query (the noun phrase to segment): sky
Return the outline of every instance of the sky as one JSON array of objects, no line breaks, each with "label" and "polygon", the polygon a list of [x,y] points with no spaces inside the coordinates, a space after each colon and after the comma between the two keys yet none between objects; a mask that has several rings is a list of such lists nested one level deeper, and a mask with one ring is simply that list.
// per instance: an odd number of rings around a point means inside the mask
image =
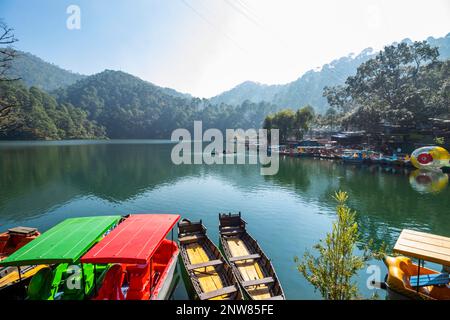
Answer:
[{"label": "sky", "polygon": [[[18,49],[30,52],[65,69],[88,75],[108,69],[124,71],[163,87],[168,87],[199,97],[212,97],[247,80],[270,84],[281,84],[293,81],[309,70],[314,69],[350,53],[357,53],[368,47],[380,49],[385,45],[408,38],[415,40],[423,40],[430,36],[442,37],[450,32],[450,0],[222,0],[0,0],[0,18],[15,30],[15,34],[19,41],[14,46]],[[70,5],[76,5],[80,10],[80,29],[67,28],[67,20],[74,17],[66,11]]]}]

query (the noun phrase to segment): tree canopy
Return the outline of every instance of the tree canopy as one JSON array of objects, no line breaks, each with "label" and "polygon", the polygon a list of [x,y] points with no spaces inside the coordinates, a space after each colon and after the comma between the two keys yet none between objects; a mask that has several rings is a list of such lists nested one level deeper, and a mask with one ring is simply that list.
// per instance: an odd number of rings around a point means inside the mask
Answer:
[{"label": "tree canopy", "polygon": [[425,124],[430,117],[450,117],[450,82],[449,78],[450,66],[450,60],[438,61],[439,51],[425,42],[404,43],[388,46],[373,58],[364,63],[358,68],[355,76],[348,77],[344,85],[324,88],[324,94],[327,98],[330,105],[337,108],[348,115],[343,122],[368,131],[376,131],[381,122],[406,126],[419,126]]},{"label": "tree canopy", "polygon": [[306,106],[296,111],[291,110],[293,109],[285,109],[273,114],[267,116],[264,121],[263,128],[268,130],[273,129],[278,129],[281,141],[285,141],[292,137],[299,139],[301,139],[305,133],[309,130],[310,125],[314,119],[314,109],[310,106]]}]

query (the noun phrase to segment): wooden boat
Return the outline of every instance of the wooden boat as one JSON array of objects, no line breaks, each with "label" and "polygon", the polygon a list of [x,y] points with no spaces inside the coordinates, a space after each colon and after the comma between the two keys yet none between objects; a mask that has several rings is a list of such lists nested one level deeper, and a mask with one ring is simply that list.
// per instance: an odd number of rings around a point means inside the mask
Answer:
[{"label": "wooden boat", "polygon": [[223,257],[219,250],[206,235],[206,229],[203,225],[201,220],[198,222],[191,222],[184,218],[178,225],[178,237],[180,244],[180,248],[183,265],[185,271],[195,292],[195,298],[202,300],[241,300],[243,297],[238,283],[234,275],[230,266]]},{"label": "wooden boat", "polygon": [[256,240],[249,235],[246,230],[246,223],[241,217],[241,213],[237,214],[230,214],[219,214],[219,218],[220,224],[219,228],[220,234],[220,243],[226,258],[230,264],[236,277],[247,297],[254,300],[284,300],[285,296],[282,288],[272,264],[260,247]]},{"label": "wooden boat", "polygon": [[[94,286],[94,282],[105,269],[99,268],[95,269],[92,265],[80,265],[79,258],[108,232],[117,225],[121,218],[120,216],[104,216],[100,217],[87,217],[66,219],[24,246],[0,262],[0,266],[11,267],[17,267],[18,273],[16,277],[11,279],[6,289],[0,291],[0,295],[5,298],[40,300],[66,299],[71,300],[83,299],[91,294]],[[22,272],[31,265],[40,268],[30,277],[22,277]],[[13,297],[7,293],[11,291],[17,291],[18,295]],[[14,290],[17,286],[22,290]],[[76,283],[81,285],[70,285]]]},{"label": "wooden boat", "polygon": [[[428,261],[443,265],[447,270],[450,266],[450,238],[405,229],[402,232],[393,250],[395,253],[404,254],[405,256],[390,257],[385,257],[384,262],[388,268],[388,272],[386,280],[386,285],[389,295],[396,298],[401,297],[410,299],[431,300],[450,300],[450,277],[448,272],[440,272],[427,268],[423,265],[424,261]],[[416,264],[407,256],[413,257],[418,259],[418,263]]]},{"label": "wooden boat", "polygon": [[177,242],[165,238],[172,229],[172,240],[173,238],[173,228],[181,216],[170,214],[140,214],[127,216],[122,223],[91,249],[81,258],[81,264],[93,264],[97,269],[100,265],[108,268],[99,285],[95,289],[94,300],[159,300],[168,299],[172,288],[172,281],[176,267],[179,250]]}]

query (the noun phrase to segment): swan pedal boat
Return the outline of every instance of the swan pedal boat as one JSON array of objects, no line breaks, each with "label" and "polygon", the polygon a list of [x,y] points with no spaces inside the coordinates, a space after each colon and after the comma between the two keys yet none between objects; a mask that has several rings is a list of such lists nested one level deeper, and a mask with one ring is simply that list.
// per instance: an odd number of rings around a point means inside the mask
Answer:
[{"label": "swan pedal boat", "polygon": [[[394,252],[406,256],[385,257],[384,262],[388,268],[388,272],[385,283],[391,298],[396,299],[437,300],[450,300],[450,277],[448,272],[450,265],[450,238],[404,229],[394,247]],[[423,266],[424,261],[432,262],[443,266],[444,271],[440,272]],[[418,263],[413,263],[409,256],[418,259]]]},{"label": "swan pedal boat", "polygon": [[192,222],[184,218],[178,225],[178,238],[180,246],[182,264],[190,282],[190,291],[195,291],[194,299],[205,300],[242,300],[243,296],[238,283],[229,264],[226,261],[219,250],[207,236],[205,228],[201,220],[198,222]]},{"label": "swan pedal boat", "polygon": [[272,264],[255,239],[248,234],[246,230],[246,223],[241,217],[240,211],[238,214],[219,214],[219,220],[220,244],[224,254],[231,266],[234,274],[247,298],[253,300],[285,300],[285,295]]}]

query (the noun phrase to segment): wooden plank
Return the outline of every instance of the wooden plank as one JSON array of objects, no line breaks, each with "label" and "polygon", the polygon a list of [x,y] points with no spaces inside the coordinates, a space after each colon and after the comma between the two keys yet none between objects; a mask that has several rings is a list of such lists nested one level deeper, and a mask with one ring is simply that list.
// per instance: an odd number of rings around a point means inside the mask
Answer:
[{"label": "wooden plank", "polygon": [[450,266],[449,256],[436,253],[432,254],[423,250],[412,247],[405,246],[401,245],[396,245],[396,246],[393,251],[407,256],[414,257],[420,259],[448,266]]},{"label": "wooden plank", "polygon": [[[204,293],[215,291],[223,287],[222,281],[219,275],[213,266],[209,266],[201,270],[201,272],[196,270],[193,271],[195,274],[200,284],[201,289]],[[208,256],[204,249],[200,244],[196,243],[192,243],[185,246],[189,258],[189,262],[193,265],[210,261]],[[226,295],[213,298],[214,299],[225,299],[228,297]]]},{"label": "wooden plank", "polygon": [[412,230],[404,229],[401,233],[393,249],[394,252],[436,263],[449,266],[450,264],[450,238],[416,231]]},{"label": "wooden plank", "polygon": [[229,261],[232,262],[247,260],[258,259],[262,257],[258,254],[252,254],[250,255],[234,257],[230,258]]},{"label": "wooden plank", "polygon": [[180,243],[184,243],[189,242],[196,241],[204,237],[203,235],[191,235],[189,236],[184,236],[178,239]]},{"label": "wooden plank", "polygon": [[450,249],[449,249],[442,247],[437,246],[432,244],[414,241],[409,240],[404,238],[399,244],[405,247],[409,247],[419,249],[425,251],[429,254],[431,255],[436,253],[439,254],[445,255],[450,257]]},{"label": "wooden plank", "polygon": [[[244,281],[247,281],[264,278],[261,268],[257,260],[236,261],[235,264],[242,277]],[[230,250],[231,255],[234,257],[246,256],[250,255],[250,253],[244,242],[238,238],[233,238],[231,239],[227,239],[227,243]],[[253,299],[262,300],[270,298],[271,296],[269,289],[266,285],[260,285],[262,286],[247,289],[249,293]]]},{"label": "wooden plank", "polygon": [[187,267],[188,270],[192,270],[200,268],[210,267],[220,265],[224,263],[220,260],[211,260],[202,263],[194,264],[189,264]]},{"label": "wooden plank", "polygon": [[247,281],[242,282],[242,286],[245,287],[255,286],[272,283],[274,282],[274,279],[271,277],[267,277],[265,278],[259,279]]},{"label": "wooden plank", "polygon": [[265,300],[285,300],[285,298],[281,295],[277,295],[279,296],[273,296]]},{"label": "wooden plank", "polygon": [[238,291],[234,285],[232,286],[224,287],[217,290],[204,293],[200,294],[200,299],[202,300],[206,300],[233,293]]}]

